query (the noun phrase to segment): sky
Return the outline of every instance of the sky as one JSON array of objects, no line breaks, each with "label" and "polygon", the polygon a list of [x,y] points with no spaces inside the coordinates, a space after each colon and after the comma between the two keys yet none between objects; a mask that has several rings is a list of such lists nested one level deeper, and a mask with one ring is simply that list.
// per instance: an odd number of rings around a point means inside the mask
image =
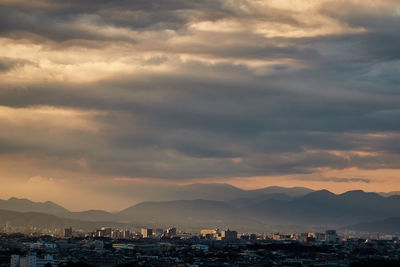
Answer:
[{"label": "sky", "polygon": [[202,0],[69,0],[0,0],[0,198],[23,197],[38,201],[52,200],[74,210],[93,208],[117,210],[139,202],[143,194],[151,195],[155,187],[167,188],[193,183],[227,183],[247,190],[273,185],[286,186],[304,186],[315,189],[325,188],[337,193],[355,189],[383,192],[400,190],[400,2],[391,0]]}]

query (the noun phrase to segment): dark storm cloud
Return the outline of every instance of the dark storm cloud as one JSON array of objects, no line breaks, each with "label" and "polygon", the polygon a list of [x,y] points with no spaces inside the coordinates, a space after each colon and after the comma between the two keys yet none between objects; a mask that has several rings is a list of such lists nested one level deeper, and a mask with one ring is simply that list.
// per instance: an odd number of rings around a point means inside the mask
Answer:
[{"label": "dark storm cloud", "polygon": [[[230,15],[222,9],[222,1],[202,1],[201,4],[196,1],[136,1],[70,1],[66,2],[48,1],[16,1],[16,3],[9,2],[0,7],[0,31],[4,34],[10,34],[16,31],[24,31],[36,34],[41,35],[52,40],[60,41],[64,41],[72,39],[93,39],[106,40],[106,38],[94,30],[82,29],[79,24],[86,23],[101,27],[111,26],[118,27],[123,27],[140,31],[150,27],[153,30],[163,30],[168,29],[179,30],[185,28],[186,23],[193,20],[210,19],[215,19]],[[117,39],[124,41],[130,41],[120,35]]]}]

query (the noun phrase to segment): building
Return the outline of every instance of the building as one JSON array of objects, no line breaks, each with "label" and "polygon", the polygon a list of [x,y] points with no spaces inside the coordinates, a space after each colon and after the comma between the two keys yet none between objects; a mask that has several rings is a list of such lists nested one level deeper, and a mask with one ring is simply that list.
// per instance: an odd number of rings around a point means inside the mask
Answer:
[{"label": "building", "polygon": [[232,240],[236,240],[238,235],[237,231],[232,231],[228,229],[226,230],[221,232],[221,240],[232,241]]},{"label": "building", "polygon": [[51,264],[52,266],[56,266],[53,256],[49,255],[45,255],[44,258],[38,258],[34,252],[33,254],[29,254],[24,257],[22,257],[18,255],[12,255],[11,258],[10,263],[10,267],[43,267],[47,264]]},{"label": "building", "polygon": [[170,228],[172,227],[168,228],[167,229],[165,233],[165,236],[168,237],[172,237],[176,236],[177,233],[176,228]]},{"label": "building", "polygon": [[25,257],[21,257],[20,260],[20,266],[18,267],[36,267],[36,255],[28,255]]},{"label": "building", "polygon": [[10,261],[10,267],[19,267],[20,265],[20,256],[18,255],[12,255]]},{"label": "building", "polygon": [[72,236],[72,229],[70,226],[69,228],[65,228],[64,230],[63,237],[66,238],[71,238]]},{"label": "building", "polygon": [[49,255],[47,255],[43,258],[40,258],[36,257],[36,267],[43,267],[47,264],[51,264],[52,266],[56,266],[55,262],[54,261],[53,256]]},{"label": "building", "polygon": [[146,228],[142,228],[141,230],[141,234],[143,238],[148,238],[152,237],[153,232],[152,229]]},{"label": "building", "polygon": [[112,228],[108,227],[103,227],[100,229],[104,231],[104,237],[111,237],[112,235]]},{"label": "building", "polygon": [[282,234],[278,233],[274,233],[276,234],[273,234],[272,239],[275,240],[290,240],[292,239],[292,235]]},{"label": "building", "polygon": [[326,235],[324,233],[310,232],[307,237],[308,237],[307,241],[315,241],[319,242],[321,241],[325,241],[326,237]]},{"label": "building", "polygon": [[10,223],[7,221],[4,228],[4,232],[7,234],[11,233],[11,230]]},{"label": "building", "polygon": [[204,229],[200,231],[201,236],[207,239],[216,239],[221,236],[220,230],[218,229]]},{"label": "building", "polygon": [[160,228],[157,228],[153,233],[154,236],[156,237],[160,237],[164,234],[164,230]]},{"label": "building", "polygon": [[327,230],[325,233],[325,241],[330,242],[336,242],[338,240],[338,236],[336,230]]},{"label": "building", "polygon": [[115,229],[117,230],[112,230],[111,237],[114,239],[122,239],[123,237],[123,232],[120,232],[122,231]]},{"label": "building", "polygon": [[124,239],[130,239],[131,238],[131,234],[129,230],[125,230],[124,232],[123,230],[122,237]]},{"label": "building", "polygon": [[105,235],[105,231],[100,229],[96,229],[95,232],[95,237],[104,237]]}]

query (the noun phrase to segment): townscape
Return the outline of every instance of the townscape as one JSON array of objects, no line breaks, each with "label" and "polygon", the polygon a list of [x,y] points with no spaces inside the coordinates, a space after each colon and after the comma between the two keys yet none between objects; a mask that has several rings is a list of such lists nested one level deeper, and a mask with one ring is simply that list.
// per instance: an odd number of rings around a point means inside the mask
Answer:
[{"label": "townscape", "polygon": [[165,229],[158,229],[142,228],[137,231],[113,229],[109,227],[103,227],[87,233],[78,232],[71,228],[63,229],[59,236],[44,235],[38,232],[33,232],[28,234],[14,233],[2,233],[0,241],[0,266],[20,267],[69,266],[95,266],[102,267],[125,266],[399,266],[400,245],[398,236],[383,236],[357,237],[352,233],[338,233],[334,230],[327,230],[322,233],[315,232],[292,234],[273,233],[269,234],[261,233],[239,233],[233,230],[204,229],[197,233],[182,232],[173,227]]}]

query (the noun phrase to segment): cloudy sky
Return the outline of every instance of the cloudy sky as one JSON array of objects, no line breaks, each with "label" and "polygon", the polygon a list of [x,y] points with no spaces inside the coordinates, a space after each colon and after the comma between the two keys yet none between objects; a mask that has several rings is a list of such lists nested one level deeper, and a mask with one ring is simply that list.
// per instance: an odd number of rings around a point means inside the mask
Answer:
[{"label": "cloudy sky", "polygon": [[396,0],[297,0],[131,0],[0,0],[0,198],[25,197],[35,200],[53,200],[74,210],[89,208],[119,209],[141,200],[139,191],[151,194],[151,187],[183,185],[193,183],[228,183],[243,188],[256,188],[273,185],[325,188],[335,192],[357,189],[372,191],[400,191],[400,2]]}]

